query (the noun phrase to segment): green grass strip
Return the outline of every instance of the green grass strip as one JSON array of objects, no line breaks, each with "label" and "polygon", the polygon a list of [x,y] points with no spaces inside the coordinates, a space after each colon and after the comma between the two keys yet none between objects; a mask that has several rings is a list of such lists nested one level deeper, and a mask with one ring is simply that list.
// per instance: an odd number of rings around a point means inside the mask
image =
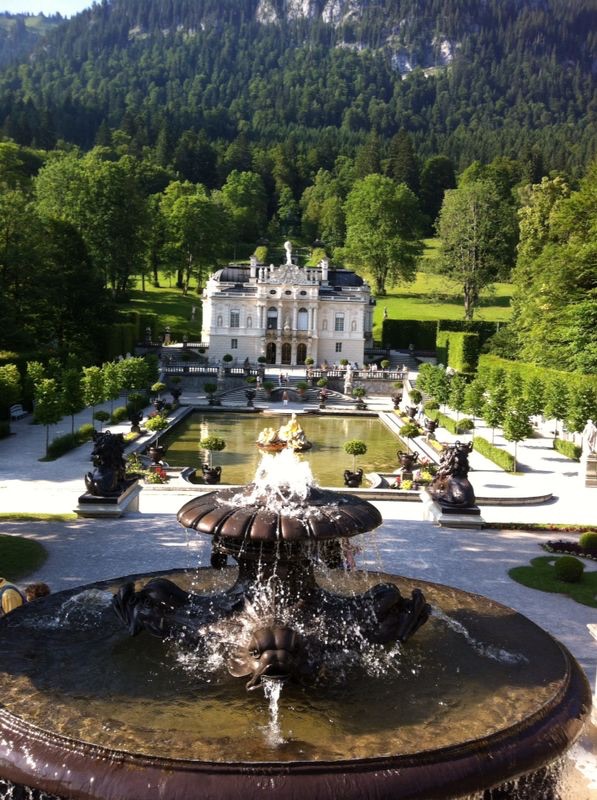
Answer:
[{"label": "green grass strip", "polygon": [[18,581],[40,568],[47,558],[47,553],[44,547],[36,541],[18,536],[0,534],[0,575],[10,581]]},{"label": "green grass strip", "polygon": [[78,519],[77,514],[73,512],[61,513],[49,513],[27,512],[0,512],[0,520],[17,521],[59,521],[64,522]]},{"label": "green grass strip", "polygon": [[558,558],[554,556],[541,556],[531,560],[531,565],[512,568],[508,573],[514,581],[529,588],[545,592],[565,594],[577,602],[592,607],[597,607],[597,572],[584,572],[580,581],[576,583],[565,582],[556,578],[554,565]]}]

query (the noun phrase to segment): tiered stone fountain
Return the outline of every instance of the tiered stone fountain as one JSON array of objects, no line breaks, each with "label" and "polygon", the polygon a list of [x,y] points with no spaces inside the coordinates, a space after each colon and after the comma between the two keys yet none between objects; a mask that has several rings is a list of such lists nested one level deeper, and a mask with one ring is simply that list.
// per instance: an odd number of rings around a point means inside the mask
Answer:
[{"label": "tiered stone fountain", "polygon": [[[266,456],[254,483],[241,491],[229,489],[198,496],[183,506],[177,517],[184,527],[212,537],[212,560],[220,569],[129,577],[59,594],[10,615],[1,622],[0,784],[19,798],[17,787],[33,787],[41,798],[129,800],[220,798],[250,800],[264,797],[360,800],[364,798],[556,798],[559,759],[579,734],[591,703],[585,676],[567,650],[523,616],[488,599],[446,587],[385,574],[328,569],[349,551],[351,538],[381,525],[379,510],[366,501],[313,487],[306,465],[288,451]],[[274,714],[259,691],[247,692],[236,678],[244,676],[249,690],[264,687]]]}]

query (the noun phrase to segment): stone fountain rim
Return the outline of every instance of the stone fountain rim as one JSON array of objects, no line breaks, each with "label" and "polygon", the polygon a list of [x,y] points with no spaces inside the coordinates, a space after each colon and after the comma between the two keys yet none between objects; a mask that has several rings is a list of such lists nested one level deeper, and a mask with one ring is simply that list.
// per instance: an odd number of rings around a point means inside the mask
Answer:
[{"label": "stone fountain rim", "polygon": [[[55,776],[69,769],[68,797],[74,800],[102,800],[106,797],[134,797],[138,800],[154,800],[156,782],[164,782],[165,772],[174,796],[183,800],[196,798],[196,781],[210,774],[223,786],[213,796],[233,800],[241,794],[250,800],[262,791],[259,781],[266,775],[274,779],[292,777],[292,787],[282,787],[280,796],[300,800],[313,789],[312,782],[326,774],[330,800],[341,792],[345,800],[358,800],[370,785],[372,771],[386,787],[378,798],[401,796],[412,798],[427,797],[431,787],[443,787],[443,791],[473,791],[495,785],[535,770],[554,760],[569,748],[579,735],[590,707],[591,691],[586,677],[569,651],[549,633],[518,612],[514,612],[540,631],[556,645],[564,661],[565,672],[553,696],[528,717],[488,736],[418,753],[365,758],[312,761],[203,761],[160,757],[109,748],[49,731],[26,721],[0,706],[0,773],[11,781],[51,793],[62,790]],[[118,583],[166,574],[186,574],[195,570],[182,569],[129,575],[57,592],[52,596],[71,595],[90,589],[108,589]],[[507,611],[512,609],[490,598],[428,581],[416,581],[427,586],[435,586],[485,600]],[[44,765],[45,774],[32,776],[25,768],[31,758]],[[349,773],[354,786],[352,793],[347,793],[343,777]],[[398,795],[406,787],[413,791],[422,785],[422,793]],[[93,791],[89,787],[89,774],[97,775]],[[80,777],[80,788],[73,788],[74,775]],[[513,745],[516,745],[516,768],[513,773]],[[402,576],[380,573],[396,579],[413,580]],[[122,784],[121,793],[114,795],[114,786]],[[554,738],[553,729],[556,724],[561,735]],[[16,757],[17,743],[21,745],[20,759]]]}]

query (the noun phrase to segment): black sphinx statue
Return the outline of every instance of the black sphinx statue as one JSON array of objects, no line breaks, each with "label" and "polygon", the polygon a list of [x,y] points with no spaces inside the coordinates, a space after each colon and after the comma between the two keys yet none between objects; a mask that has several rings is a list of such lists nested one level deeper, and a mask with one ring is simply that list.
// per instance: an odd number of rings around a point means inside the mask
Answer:
[{"label": "black sphinx statue", "polygon": [[114,434],[109,431],[99,432],[94,430],[93,439],[94,445],[91,456],[91,460],[95,468],[92,472],[88,472],[84,479],[87,490],[91,495],[103,497],[111,497],[118,496],[124,492],[129,485],[126,476],[126,466],[123,454],[125,445],[123,433]]},{"label": "black sphinx statue", "polygon": [[468,456],[473,448],[472,443],[463,443],[458,441],[446,447],[442,454],[438,470],[427,491],[432,498],[446,511],[465,511],[469,513],[480,513],[475,503],[475,496],[473,488],[468,478],[469,467]]}]

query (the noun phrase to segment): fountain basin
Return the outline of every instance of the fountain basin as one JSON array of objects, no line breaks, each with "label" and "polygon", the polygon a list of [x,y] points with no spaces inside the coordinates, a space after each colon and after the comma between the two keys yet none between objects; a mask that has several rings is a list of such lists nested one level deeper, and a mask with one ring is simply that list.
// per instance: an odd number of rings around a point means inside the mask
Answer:
[{"label": "fountain basin", "polygon": [[[78,612],[64,618],[64,608],[80,597],[81,589],[61,592],[18,610],[0,622],[0,646],[4,655],[0,675],[0,776],[14,784],[36,788],[53,797],[94,800],[215,797],[229,799],[263,797],[264,790],[284,798],[359,798],[455,798],[526,776],[520,785],[520,797],[533,797],[531,786],[546,765],[558,760],[580,733],[590,707],[590,690],[582,670],[564,647],[525,617],[489,599],[444,586],[384,574],[355,572],[341,577],[344,593],[360,592],[381,580],[393,582],[405,593],[420,586],[436,613],[387,667],[359,674],[334,675],[321,686],[285,686],[280,700],[282,741],[271,744],[264,733],[269,719],[264,697],[246,691],[226,674],[204,681],[168,647],[144,633],[131,641],[108,605],[108,597],[127,581],[146,582],[152,576],[134,576],[84,587],[93,603],[81,600]],[[210,570],[164,573],[181,586],[216,591],[235,582],[235,568],[216,574]],[[106,592],[106,606],[97,600]]]}]

